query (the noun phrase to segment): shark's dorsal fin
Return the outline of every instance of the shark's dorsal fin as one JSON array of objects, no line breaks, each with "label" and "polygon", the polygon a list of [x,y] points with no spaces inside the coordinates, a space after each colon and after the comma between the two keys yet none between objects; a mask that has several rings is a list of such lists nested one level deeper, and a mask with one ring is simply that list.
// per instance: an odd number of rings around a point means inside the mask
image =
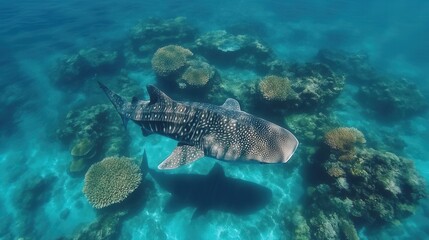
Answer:
[{"label": "shark's dorsal fin", "polygon": [[154,86],[152,85],[148,85],[147,88],[148,93],[150,97],[150,100],[149,105],[156,103],[160,103],[172,101],[173,100],[169,97],[163,92]]},{"label": "shark's dorsal fin", "polygon": [[236,100],[232,98],[228,98],[224,103],[224,104],[220,106],[222,107],[230,110],[241,111],[239,102]]},{"label": "shark's dorsal fin", "polygon": [[204,156],[204,152],[200,149],[195,146],[188,145],[179,143],[170,156],[161,163],[158,167],[160,169],[173,169],[181,166],[195,161],[200,158]]}]

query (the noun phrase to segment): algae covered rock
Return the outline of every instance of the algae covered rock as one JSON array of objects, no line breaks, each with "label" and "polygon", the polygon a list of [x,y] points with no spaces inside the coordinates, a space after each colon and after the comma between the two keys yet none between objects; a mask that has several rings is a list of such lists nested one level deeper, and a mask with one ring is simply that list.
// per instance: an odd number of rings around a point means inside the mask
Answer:
[{"label": "algae covered rock", "polygon": [[64,145],[72,147],[70,152],[71,160],[67,172],[73,176],[82,176],[92,163],[107,156],[115,155],[126,154],[128,147],[129,138],[126,132],[118,126],[119,119],[111,105],[96,105],[72,111],[67,114],[64,125],[57,130],[57,134]]},{"label": "algae covered rock", "polygon": [[234,35],[222,30],[215,31],[209,32],[201,36],[195,41],[196,49],[195,51],[202,55],[210,61],[216,64],[230,66],[253,69],[264,72],[267,72],[269,68],[268,66],[274,59],[274,55],[270,48],[265,45],[262,41],[253,37],[246,35]]},{"label": "algae covered rock", "polygon": [[86,138],[82,139],[79,139],[73,147],[71,151],[71,154],[72,156],[77,158],[82,157],[86,157],[92,155],[91,152],[93,152],[95,149],[95,144],[90,139]]},{"label": "algae covered rock", "polygon": [[304,65],[294,65],[290,67],[289,71],[291,75],[292,88],[296,93],[296,97],[293,104],[291,106],[298,109],[317,109],[325,106],[330,103],[340,94],[344,87],[345,82],[344,80],[344,76],[336,74],[327,65],[318,63],[308,63]]},{"label": "algae covered rock", "polygon": [[55,85],[62,88],[74,88],[81,87],[87,79],[97,74],[101,75],[113,72],[119,70],[121,63],[121,59],[117,51],[105,51],[94,48],[80,50],[77,54],[72,55],[59,60],[53,72],[51,77]]},{"label": "algae covered rock", "polygon": [[323,49],[318,52],[315,59],[319,62],[327,65],[336,72],[340,74],[344,74],[348,82],[352,82],[358,84],[365,84],[372,81],[377,74],[376,68],[371,65],[368,54],[362,53],[355,53],[336,50],[331,50]]},{"label": "algae covered rock", "polygon": [[146,21],[142,21],[132,28],[130,37],[132,46],[135,52],[140,53],[148,52],[152,55],[154,49],[170,44],[182,44],[187,42],[191,42],[195,39],[197,32],[195,28],[190,25],[185,17],[179,17],[171,19],[165,19],[151,18]]},{"label": "algae covered rock", "polygon": [[359,103],[366,108],[370,109],[373,114],[380,119],[390,121],[394,120],[407,119],[422,113],[428,109],[429,105],[426,99],[416,85],[404,79],[393,79],[382,77],[380,77],[375,79],[370,83],[360,87],[358,94],[358,99]]}]

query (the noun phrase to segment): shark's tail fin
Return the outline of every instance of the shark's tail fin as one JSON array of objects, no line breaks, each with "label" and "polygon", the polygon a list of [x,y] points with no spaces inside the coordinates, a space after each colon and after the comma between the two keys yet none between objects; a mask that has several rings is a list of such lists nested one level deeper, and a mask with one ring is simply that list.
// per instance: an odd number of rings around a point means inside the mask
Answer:
[{"label": "shark's tail fin", "polygon": [[106,95],[112,103],[120,115],[124,126],[126,128],[127,126],[128,118],[125,117],[122,109],[126,102],[128,102],[124,98],[112,91],[106,86],[100,82],[98,80],[98,83],[100,87],[105,93]]}]

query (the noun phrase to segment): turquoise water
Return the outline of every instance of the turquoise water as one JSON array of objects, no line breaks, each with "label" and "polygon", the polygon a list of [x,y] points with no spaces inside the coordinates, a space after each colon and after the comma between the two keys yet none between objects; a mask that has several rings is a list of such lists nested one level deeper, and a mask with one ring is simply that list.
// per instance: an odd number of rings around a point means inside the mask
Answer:
[{"label": "turquoise water", "polygon": [[[427,239],[429,234],[429,203],[419,176],[426,182],[429,177],[427,159],[429,130],[427,105],[429,96],[428,17],[429,3],[422,1],[407,3],[400,1],[202,1],[107,1],[42,1],[0,1],[0,114],[0,156],[1,204],[0,239],[168,239],[354,239],[352,228],[361,239]],[[145,85],[154,84],[177,100],[206,102],[221,105],[229,96],[240,101],[242,110],[269,120],[292,131],[301,143],[295,155],[284,165],[231,163],[205,158],[175,170],[156,171],[158,164],[172,152],[177,142],[158,135],[143,136],[138,126],[130,123],[125,131],[119,117],[95,82],[99,80],[128,99],[135,95],[148,100]],[[122,203],[100,210],[93,208],[82,191],[85,173],[89,166],[108,156],[117,155],[132,157],[139,165],[146,150],[149,170],[144,170],[141,186]],[[192,51],[194,61],[210,65],[216,73],[204,87],[194,87],[177,76],[161,77],[153,68],[151,62],[156,50],[170,44],[179,45]],[[340,160],[342,152],[328,151],[324,139],[326,132],[339,127],[354,127],[363,133],[367,142],[356,147],[355,157],[349,162]],[[268,74],[288,78],[292,89],[299,97],[295,98],[290,93],[285,101],[270,101],[264,98],[259,84]],[[91,145],[89,152],[78,154],[72,150],[83,139],[90,139]],[[335,164],[346,171],[335,178],[326,172]],[[354,170],[360,157],[367,176],[362,178]],[[369,215],[358,211],[362,198]],[[389,155],[386,151],[410,160],[413,164]],[[348,190],[339,190],[338,184],[347,182]],[[346,203],[354,210],[344,212]],[[86,159],[83,163],[77,161],[81,155]],[[219,38],[208,38],[210,32]]]}]

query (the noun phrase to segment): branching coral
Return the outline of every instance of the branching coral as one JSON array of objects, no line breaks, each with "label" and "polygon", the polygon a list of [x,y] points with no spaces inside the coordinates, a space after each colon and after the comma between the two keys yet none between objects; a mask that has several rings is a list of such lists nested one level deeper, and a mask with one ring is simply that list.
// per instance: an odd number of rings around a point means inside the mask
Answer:
[{"label": "branching coral", "polygon": [[271,101],[286,101],[293,91],[291,88],[291,85],[289,79],[280,77],[279,76],[269,75],[262,79],[259,83],[259,89],[264,99]]},{"label": "branching coral", "polygon": [[101,161],[92,165],[89,169],[85,176],[85,182],[83,191],[90,203],[96,208],[102,208],[122,201],[138,187],[142,179],[142,175],[139,166],[134,163],[131,159],[123,157],[108,157]]},{"label": "branching coral", "polygon": [[329,131],[325,134],[325,143],[333,150],[337,151],[340,156],[340,160],[350,160],[354,158],[356,145],[365,143],[366,141],[363,134],[357,128],[339,127],[341,128],[336,128]]},{"label": "branching coral", "polygon": [[165,77],[169,75],[174,73],[180,69],[188,65],[188,58],[194,54],[190,50],[176,45],[169,45],[158,49],[155,53],[152,59],[152,67],[155,72],[158,76]]}]

